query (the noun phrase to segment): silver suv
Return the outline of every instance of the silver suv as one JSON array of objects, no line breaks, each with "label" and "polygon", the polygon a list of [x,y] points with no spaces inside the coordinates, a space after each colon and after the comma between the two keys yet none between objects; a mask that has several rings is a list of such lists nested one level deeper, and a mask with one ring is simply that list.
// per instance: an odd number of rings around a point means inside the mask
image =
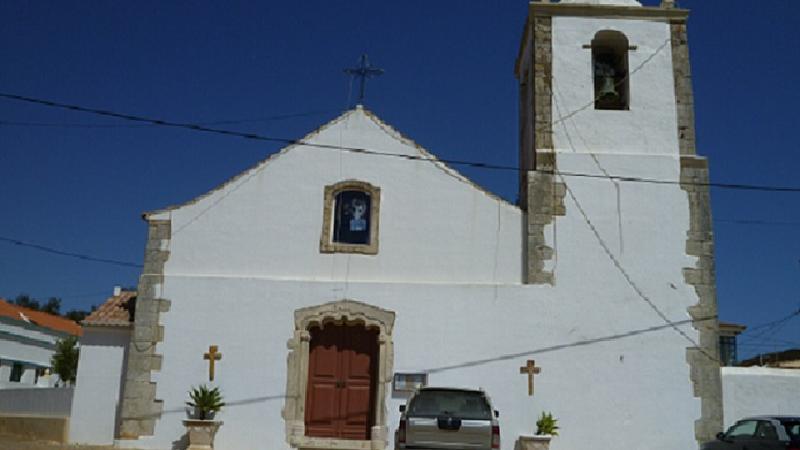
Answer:
[{"label": "silver suv", "polygon": [[421,388],[409,399],[406,405],[400,406],[401,416],[398,429],[395,435],[395,449],[444,449],[487,450],[500,449],[500,431],[497,411],[493,411],[489,397],[481,390],[445,388]]},{"label": "silver suv", "polygon": [[700,450],[800,450],[800,416],[786,416],[776,415],[774,416],[757,416],[749,417],[739,420],[724,433],[718,433],[717,440],[705,443]]}]

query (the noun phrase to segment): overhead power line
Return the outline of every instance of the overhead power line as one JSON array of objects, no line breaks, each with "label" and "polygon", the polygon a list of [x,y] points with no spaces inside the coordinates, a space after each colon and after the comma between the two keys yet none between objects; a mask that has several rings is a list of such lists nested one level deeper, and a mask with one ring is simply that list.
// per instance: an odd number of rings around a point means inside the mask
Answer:
[{"label": "overhead power line", "polygon": [[794,318],[800,316],[800,307],[787,315],[779,319],[762,324],[751,327],[744,331],[741,335],[743,340],[748,340],[758,342],[765,340],[767,340],[790,321]]},{"label": "overhead power line", "polygon": [[56,248],[8,237],[0,236],[0,241],[2,241],[19,246],[33,248],[45,252],[83,260],[109,264],[127,267],[139,268],[143,267],[141,264],[125,261],[104,258],[62,250]]},{"label": "overhead power line", "polygon": [[[563,175],[559,175],[559,179],[564,186],[567,194],[572,200],[585,223],[595,238],[598,244],[625,281],[643,302],[668,326],[688,342],[701,353],[713,361],[717,362],[721,362],[717,356],[710,353],[685,331],[678,327],[676,322],[672,321],[633,279],[628,271],[616,256],[602,236],[568,183]],[[615,182],[614,177],[610,176],[597,158],[592,154],[595,163],[604,175],[605,178]],[[568,143],[572,146],[572,140],[569,134],[569,131],[562,117],[559,121],[562,125],[567,136]],[[557,98],[555,103],[557,111],[559,111]]]},{"label": "overhead power line", "polygon": [[[433,158],[420,155],[411,155],[394,153],[359,147],[353,147],[328,144],[313,143],[297,139],[267,136],[262,134],[237,131],[215,128],[196,123],[183,123],[118,112],[62,103],[48,100],[0,92],[0,97],[20,101],[56,108],[88,113],[103,116],[166,127],[177,128],[254,140],[304,146],[369,155],[399,158],[400,159],[436,162],[482,169],[512,171],[517,172],[524,169],[514,166],[467,160]],[[669,185],[683,185],[702,186],[729,189],[778,192],[793,192],[800,193],[800,187],[792,186],[778,186],[730,183],[709,183],[687,182],[605,174],[596,174],[562,171],[549,171],[537,169],[536,171],[548,174],[554,174],[562,176],[607,179],[623,182],[632,182]]]},{"label": "overhead power line", "polygon": [[[4,120],[0,119],[0,126],[10,126],[44,128],[87,128],[91,129],[104,128],[152,128],[153,124],[128,124],[120,123],[110,124],[88,123],[52,122],[37,122],[15,121]],[[228,119],[212,121],[197,122],[196,124],[207,126],[212,125],[235,124],[251,123],[275,121],[334,113],[337,110],[320,110],[315,111],[277,115],[257,118],[237,119]]]},{"label": "overhead power line", "polygon": [[[639,71],[645,66],[669,44],[673,41],[669,37],[652,53],[647,57],[636,67],[628,73],[627,73],[618,81],[614,83],[615,88],[620,88],[631,76]],[[599,95],[576,110],[565,114],[552,123],[556,125],[569,119],[592,106],[600,99],[602,95]]]},{"label": "overhead power line", "polygon": [[740,225],[770,226],[800,227],[800,222],[777,221],[755,220],[748,220],[726,219],[714,219],[714,223],[724,223]]}]

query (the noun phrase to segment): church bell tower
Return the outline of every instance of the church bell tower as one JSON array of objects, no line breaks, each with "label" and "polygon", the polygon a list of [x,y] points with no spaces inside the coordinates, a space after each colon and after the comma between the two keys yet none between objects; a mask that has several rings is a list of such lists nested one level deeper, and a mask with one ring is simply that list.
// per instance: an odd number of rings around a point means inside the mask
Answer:
[{"label": "church bell tower", "polygon": [[[618,259],[647,259],[639,248],[623,247],[633,228],[626,225],[652,212],[648,200],[685,209],[688,196],[689,220],[662,225],[678,237],[665,244],[698,260],[693,268],[669,267],[669,273],[683,273],[687,287],[695,289],[697,303],[687,309],[693,319],[717,314],[713,259],[713,245],[706,159],[696,155],[693,98],[686,27],[689,11],[677,8],[674,0],[531,0],[515,69],[520,88],[519,202],[526,215],[526,283],[557,286],[557,262],[572,236],[557,238],[556,223],[590,222],[608,243],[607,251],[615,253]],[[694,425],[697,442],[710,441],[722,427],[721,388],[718,365],[704,354],[717,354],[717,321],[695,322],[697,345],[686,348],[695,398],[699,400],[701,412]],[[671,181],[651,199],[642,194],[648,189],[630,181],[636,177]],[[581,206],[572,191],[580,193]],[[599,186],[606,191],[593,190],[591,186]]]}]

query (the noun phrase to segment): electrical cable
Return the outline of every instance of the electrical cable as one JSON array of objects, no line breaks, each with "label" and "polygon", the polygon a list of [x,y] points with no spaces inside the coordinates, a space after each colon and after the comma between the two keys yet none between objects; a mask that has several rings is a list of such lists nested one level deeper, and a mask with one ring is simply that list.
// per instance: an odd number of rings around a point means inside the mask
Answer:
[{"label": "electrical cable", "polygon": [[[607,244],[570,187],[564,176],[559,173],[558,176],[565,189],[566,193],[572,200],[586,224],[596,239],[599,245],[626,282],[639,297],[668,325],[678,334],[692,344],[694,348],[713,361],[721,364],[720,359],[707,351],[694,339],[681,329],[672,321],[667,316],[655,303],[634,281],[631,276],[611,250],[608,244]],[[597,158],[593,156],[594,161],[604,174],[602,177],[613,181],[615,177],[610,177]],[[564,125],[564,131],[567,136],[567,140],[572,146],[572,140],[569,134],[568,128]],[[564,123],[563,118],[559,118],[559,123]]]},{"label": "electrical cable", "polygon": [[66,251],[43,245],[8,237],[0,236],[0,241],[4,241],[14,245],[32,248],[45,252],[58,255],[75,258],[87,261],[110,264],[125,267],[142,268],[143,265],[131,262],[97,257],[89,255]]},{"label": "electrical cable", "polygon": [[[152,124],[133,125],[129,124],[99,124],[59,122],[35,122],[13,121],[4,120],[0,119],[0,126],[36,127],[73,128],[87,128],[91,129],[102,128],[153,128]],[[333,113],[337,110],[320,110],[301,113],[296,113],[284,114],[266,117],[243,119],[228,119],[212,121],[197,122],[197,124],[206,126],[211,125],[236,124],[276,121],[293,118],[306,117]]]},{"label": "electrical cable", "polygon": [[[265,136],[260,134],[208,127],[200,124],[176,122],[68,104],[14,94],[0,92],[0,97],[57,108],[146,123],[160,126],[185,129],[261,141],[274,142],[292,145],[304,146],[362,154],[432,162],[472,167],[481,169],[502,170],[518,172],[525,169],[515,166],[465,160],[451,159],[441,159],[434,157],[419,155],[410,155],[374,150],[366,148],[314,143],[296,139]],[[711,182],[703,183],[674,180],[662,180],[627,176],[605,175],[571,172],[534,170],[542,173],[573,177],[577,177],[611,179],[622,182],[633,182],[668,185],[699,186],[741,190],[800,193],[800,187],[794,186],[776,186],[733,183],[715,183]]]}]

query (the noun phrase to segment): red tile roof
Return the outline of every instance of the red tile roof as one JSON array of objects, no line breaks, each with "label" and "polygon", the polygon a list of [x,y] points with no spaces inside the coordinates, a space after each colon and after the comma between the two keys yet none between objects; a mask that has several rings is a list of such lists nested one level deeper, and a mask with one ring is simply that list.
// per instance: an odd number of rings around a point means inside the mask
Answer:
[{"label": "red tile roof", "polygon": [[121,291],[120,294],[110,297],[94,311],[83,320],[82,324],[86,326],[130,326],[133,321],[137,291]]},{"label": "red tile roof", "polygon": [[9,318],[27,323],[76,336],[82,335],[82,329],[76,322],[59,316],[18,306],[10,303],[0,297],[0,316]]}]

